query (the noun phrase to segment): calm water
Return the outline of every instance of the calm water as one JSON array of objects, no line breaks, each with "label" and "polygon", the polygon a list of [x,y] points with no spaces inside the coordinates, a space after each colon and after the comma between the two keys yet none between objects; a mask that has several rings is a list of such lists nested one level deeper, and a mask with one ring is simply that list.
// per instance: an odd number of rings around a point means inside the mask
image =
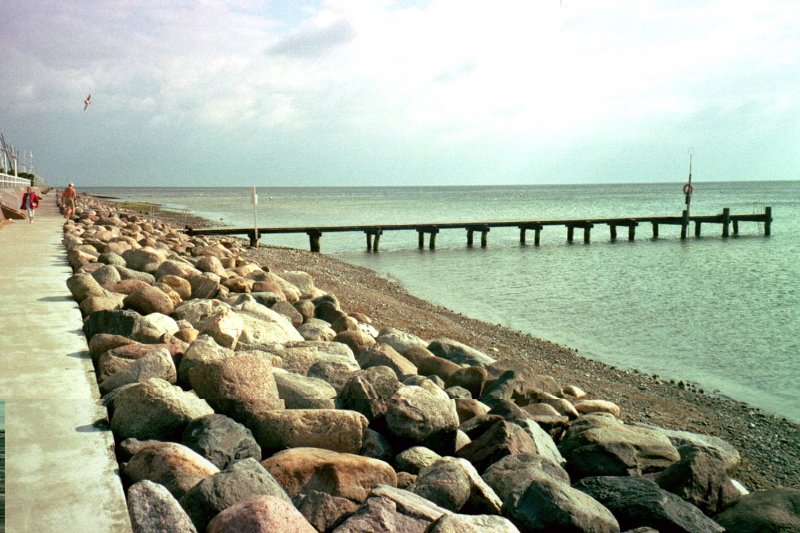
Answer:
[{"label": "calm water", "polygon": [[[772,237],[766,239],[757,223],[740,223],[740,237],[720,239],[720,225],[704,225],[702,239],[679,240],[679,226],[661,226],[659,240],[652,241],[650,226],[639,226],[635,242],[628,242],[625,228],[620,229],[618,242],[609,243],[607,226],[595,227],[590,245],[582,245],[582,232],[576,232],[576,244],[567,245],[564,227],[547,227],[542,233],[541,247],[520,246],[518,229],[491,229],[488,248],[466,248],[465,230],[441,230],[435,250],[418,250],[415,231],[389,232],[382,236],[379,254],[366,253],[364,234],[323,234],[321,251],[402,282],[410,292],[438,304],[485,321],[497,323],[578,349],[582,354],[624,368],[634,368],[663,377],[688,380],[791,419],[800,420],[800,246],[800,182],[700,183],[696,184],[692,213],[713,214],[728,206],[735,213],[762,211],[765,204],[773,207]],[[651,215],[678,215],[683,207],[680,183],[672,184],[409,188],[327,188],[315,189],[259,188],[258,225],[265,226],[375,224]],[[253,226],[253,212],[249,189],[165,189],[92,189],[88,192],[164,203],[233,225]],[[308,249],[306,235],[267,236],[262,242]]]}]

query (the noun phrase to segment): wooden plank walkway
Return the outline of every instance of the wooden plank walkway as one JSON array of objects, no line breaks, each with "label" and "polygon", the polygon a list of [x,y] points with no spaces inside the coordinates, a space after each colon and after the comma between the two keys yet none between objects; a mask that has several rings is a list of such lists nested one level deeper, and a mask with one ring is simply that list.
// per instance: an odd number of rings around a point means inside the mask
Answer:
[{"label": "wooden plank walkway", "polygon": [[632,217],[506,221],[452,222],[401,224],[380,224],[333,226],[320,226],[239,228],[198,228],[186,227],[185,231],[191,235],[247,235],[251,246],[256,246],[261,236],[269,234],[281,234],[304,233],[308,235],[311,252],[320,252],[320,237],[325,233],[362,232],[366,234],[367,250],[377,252],[381,234],[390,231],[416,231],[418,235],[418,248],[424,248],[425,234],[429,235],[428,247],[435,250],[437,233],[445,229],[463,229],[467,231],[467,246],[473,246],[475,233],[479,231],[481,248],[488,245],[488,234],[491,228],[517,227],[520,231],[520,243],[525,244],[528,229],[534,231],[534,246],[539,246],[541,233],[545,226],[563,226],[567,228],[567,243],[573,243],[576,228],[583,230],[583,242],[589,244],[592,228],[597,225],[608,225],[612,242],[617,239],[617,228],[622,227],[627,229],[628,240],[634,240],[636,229],[640,224],[651,224],[653,238],[659,238],[659,227],[663,225],[681,225],[681,240],[686,238],[690,222],[695,224],[695,237],[701,236],[702,224],[721,224],[723,237],[728,237],[732,227],[733,235],[738,235],[740,222],[752,222],[763,223],[765,237],[770,235],[772,218],[771,207],[766,207],[764,213],[731,214],[729,208],[724,208],[722,213],[714,215],[688,215],[686,210],[679,216],[642,216]]}]

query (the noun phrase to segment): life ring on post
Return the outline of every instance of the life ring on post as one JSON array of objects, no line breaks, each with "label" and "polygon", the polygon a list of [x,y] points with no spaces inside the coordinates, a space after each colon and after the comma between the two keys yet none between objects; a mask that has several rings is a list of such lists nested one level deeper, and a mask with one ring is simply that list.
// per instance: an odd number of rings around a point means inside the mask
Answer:
[{"label": "life ring on post", "polygon": [[688,195],[693,193],[693,187],[690,183],[686,183],[683,187],[683,193]]}]

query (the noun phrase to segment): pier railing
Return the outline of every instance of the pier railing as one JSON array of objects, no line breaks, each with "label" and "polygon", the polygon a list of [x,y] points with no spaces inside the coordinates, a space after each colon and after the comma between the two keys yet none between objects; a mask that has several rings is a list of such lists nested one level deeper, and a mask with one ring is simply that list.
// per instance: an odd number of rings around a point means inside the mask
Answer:
[{"label": "pier railing", "polygon": [[281,227],[237,228],[198,228],[186,227],[185,231],[191,235],[247,235],[251,246],[256,246],[261,236],[269,234],[281,234],[304,233],[308,235],[311,252],[320,252],[320,238],[324,233],[363,232],[366,236],[367,251],[377,252],[381,235],[388,231],[412,230],[418,232],[418,248],[423,249],[428,234],[428,247],[435,250],[437,233],[445,229],[466,229],[466,241],[468,248],[473,246],[476,231],[480,233],[480,245],[485,248],[488,243],[488,234],[492,228],[517,227],[520,232],[520,244],[526,244],[527,231],[534,231],[534,246],[539,246],[541,233],[546,226],[564,226],[567,230],[567,243],[573,243],[576,229],[583,231],[583,243],[589,244],[592,230],[597,225],[608,225],[611,241],[617,240],[617,232],[619,227],[627,229],[627,240],[634,240],[637,226],[644,224],[651,224],[653,238],[658,238],[661,225],[677,225],[681,227],[681,239],[687,239],[689,226],[693,221],[695,237],[700,237],[702,225],[721,224],[723,238],[738,234],[740,222],[755,222],[763,224],[765,237],[771,235],[772,207],[766,206],[763,213],[731,214],[729,208],[724,208],[722,213],[713,215],[690,215],[685,211],[679,216],[646,216],[610,218],[564,219],[507,221],[463,222],[416,224]]}]

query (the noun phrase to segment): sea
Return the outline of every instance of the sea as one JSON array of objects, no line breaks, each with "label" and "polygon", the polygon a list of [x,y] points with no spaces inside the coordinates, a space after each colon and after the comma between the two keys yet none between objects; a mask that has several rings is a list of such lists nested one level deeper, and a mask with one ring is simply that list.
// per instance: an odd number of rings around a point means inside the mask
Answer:
[{"label": "sea", "polygon": [[[608,226],[594,226],[589,244],[583,243],[583,231],[576,230],[574,243],[568,245],[564,226],[545,226],[539,247],[533,246],[533,231],[528,231],[527,244],[521,245],[517,228],[492,228],[485,248],[480,248],[480,234],[475,235],[475,246],[467,248],[465,229],[442,229],[434,250],[418,248],[418,235],[414,230],[384,232],[378,252],[367,252],[364,233],[324,233],[320,239],[321,252],[349,263],[364,266],[402,285],[414,295],[463,314],[576,349],[579,354],[621,368],[692,383],[708,392],[737,400],[800,423],[800,181],[694,182],[691,214],[719,214],[725,206],[733,213],[763,212],[770,205],[774,221],[768,238],[761,223],[740,222],[739,235],[722,239],[720,224],[703,224],[701,237],[680,239],[680,226],[661,226],[656,240],[648,223],[637,227],[635,241],[627,241],[627,228],[618,228],[618,241],[610,242]],[[685,208],[681,182],[671,183],[431,187],[286,188],[255,185],[257,201],[253,203],[253,188],[91,188],[86,192],[128,200],[156,202],[167,208],[186,211],[228,226],[324,226],[374,224],[402,224],[678,215]],[[260,243],[309,249],[306,234],[265,235]]]}]

